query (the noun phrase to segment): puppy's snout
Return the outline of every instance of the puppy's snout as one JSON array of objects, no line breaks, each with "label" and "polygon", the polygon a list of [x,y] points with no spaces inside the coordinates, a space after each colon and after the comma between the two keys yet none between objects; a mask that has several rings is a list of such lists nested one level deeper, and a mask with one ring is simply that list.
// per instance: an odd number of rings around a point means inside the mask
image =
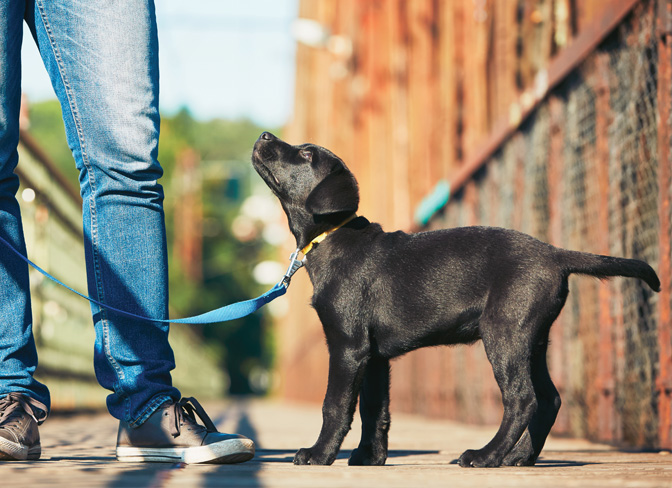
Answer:
[{"label": "puppy's snout", "polygon": [[264,131],[258,138],[254,145],[253,153],[253,157],[263,160],[266,160],[273,157],[274,152],[273,147],[274,146],[273,142],[278,141],[278,138],[271,133]]},{"label": "puppy's snout", "polygon": [[266,132],[266,131],[262,133],[259,138],[258,141],[270,141],[276,138],[275,137],[275,136],[269,132]]}]

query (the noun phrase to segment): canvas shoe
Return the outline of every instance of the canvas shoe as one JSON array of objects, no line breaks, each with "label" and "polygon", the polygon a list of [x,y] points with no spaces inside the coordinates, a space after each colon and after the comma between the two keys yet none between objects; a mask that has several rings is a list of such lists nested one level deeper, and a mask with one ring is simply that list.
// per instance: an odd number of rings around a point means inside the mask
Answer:
[{"label": "canvas shoe", "polygon": [[[158,409],[139,427],[133,428],[126,422],[120,421],[116,450],[117,460],[127,462],[142,462],[205,463],[226,464],[246,462],[254,457],[255,449],[253,441],[241,435],[220,433],[198,402],[193,398],[184,398],[177,402],[164,404]],[[195,415],[199,417],[204,425],[198,424]]]},{"label": "canvas shoe", "polygon": [[24,394],[14,392],[0,398],[0,460],[38,460],[41,454],[41,447],[38,426],[47,418],[47,407],[40,402]]}]

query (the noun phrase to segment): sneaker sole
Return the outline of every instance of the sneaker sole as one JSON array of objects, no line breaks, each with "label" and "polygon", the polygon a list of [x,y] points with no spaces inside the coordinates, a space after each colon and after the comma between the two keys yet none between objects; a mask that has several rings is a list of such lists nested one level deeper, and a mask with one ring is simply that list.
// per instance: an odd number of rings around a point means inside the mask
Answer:
[{"label": "sneaker sole", "polygon": [[244,462],[254,458],[255,450],[253,441],[249,439],[231,439],[204,446],[187,447],[156,448],[121,446],[117,446],[116,451],[117,459],[122,462],[164,462],[192,464],[204,463],[221,464],[231,464]]},{"label": "sneaker sole", "polygon": [[40,458],[41,452],[41,445],[39,444],[29,448],[18,443],[12,442],[4,438],[0,438],[0,460],[36,460]]}]

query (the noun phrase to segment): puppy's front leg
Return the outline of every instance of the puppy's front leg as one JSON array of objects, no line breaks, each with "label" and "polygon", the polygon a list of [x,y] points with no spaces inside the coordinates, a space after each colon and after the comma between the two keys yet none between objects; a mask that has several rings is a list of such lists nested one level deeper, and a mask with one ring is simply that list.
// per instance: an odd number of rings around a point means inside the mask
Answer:
[{"label": "puppy's front leg", "polygon": [[349,465],[383,465],[387,459],[388,433],[390,425],[389,402],[390,374],[390,365],[388,359],[373,356],[369,359],[362,383],[359,408],[362,422],[362,433],[359,445],[352,453],[349,460]]},{"label": "puppy's front leg", "polygon": [[356,405],[357,393],[359,392],[366,363],[366,359],[357,351],[352,350],[330,351],[328,386],[323,406],[323,422],[321,431],[315,444],[310,448],[301,448],[294,457],[294,464],[303,465],[309,464],[324,465],[329,465],[334,462],[344,438],[350,429]]}]

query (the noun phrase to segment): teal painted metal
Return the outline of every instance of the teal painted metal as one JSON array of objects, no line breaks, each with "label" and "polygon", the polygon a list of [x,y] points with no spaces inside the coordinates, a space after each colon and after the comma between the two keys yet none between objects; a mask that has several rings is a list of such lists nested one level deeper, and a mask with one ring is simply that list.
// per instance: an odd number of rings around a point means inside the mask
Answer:
[{"label": "teal painted metal", "polygon": [[433,190],[423,199],[416,209],[414,217],[415,223],[420,226],[425,226],[433,216],[447,204],[450,197],[450,185],[448,181],[444,180],[440,180],[435,186]]}]

